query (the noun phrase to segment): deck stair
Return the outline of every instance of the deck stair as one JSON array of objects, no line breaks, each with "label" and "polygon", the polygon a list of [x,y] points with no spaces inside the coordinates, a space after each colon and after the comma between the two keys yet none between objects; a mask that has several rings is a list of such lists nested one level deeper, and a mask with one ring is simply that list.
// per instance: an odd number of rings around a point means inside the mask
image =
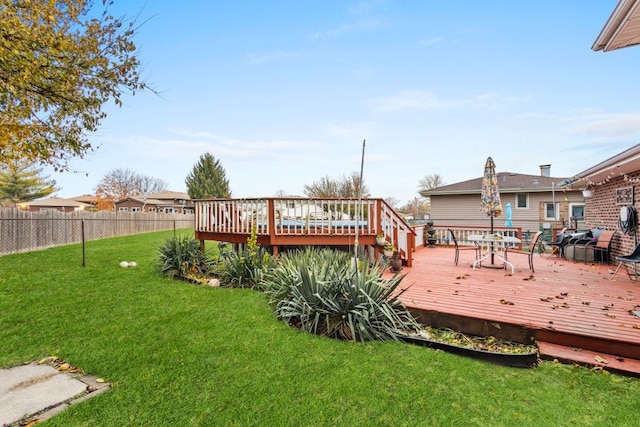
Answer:
[{"label": "deck stair", "polygon": [[551,360],[555,360],[562,363],[573,363],[586,366],[595,369],[602,369],[635,377],[640,377],[640,360],[625,357],[581,348],[539,341],[537,343],[541,358]]}]

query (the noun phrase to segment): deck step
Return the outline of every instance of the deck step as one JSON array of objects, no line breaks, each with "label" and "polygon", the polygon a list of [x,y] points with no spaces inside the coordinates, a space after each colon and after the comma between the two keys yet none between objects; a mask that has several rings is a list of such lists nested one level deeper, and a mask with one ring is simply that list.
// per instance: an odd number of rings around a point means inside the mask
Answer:
[{"label": "deck step", "polygon": [[563,363],[575,363],[595,368],[601,368],[605,370],[635,377],[640,377],[640,360],[621,357],[609,354],[555,344],[546,342],[538,341],[537,344],[540,352],[541,358],[551,360],[557,360]]}]

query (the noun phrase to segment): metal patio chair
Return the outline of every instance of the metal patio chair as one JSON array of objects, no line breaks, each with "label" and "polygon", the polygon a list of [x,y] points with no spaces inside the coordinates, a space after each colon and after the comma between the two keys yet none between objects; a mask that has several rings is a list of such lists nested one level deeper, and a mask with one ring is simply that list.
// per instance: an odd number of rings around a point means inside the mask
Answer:
[{"label": "metal patio chair", "polygon": [[458,265],[459,255],[459,251],[471,250],[475,251],[475,259],[478,259],[480,256],[480,252],[481,248],[477,243],[473,246],[463,246],[459,245],[452,229],[448,229],[455,247],[455,265]]},{"label": "metal patio chair", "polygon": [[508,246],[505,250],[505,259],[508,259],[508,256],[512,254],[519,254],[526,255],[529,263],[529,267],[533,273],[534,271],[534,266],[533,261],[536,248],[541,237],[543,233],[540,231],[536,232],[528,246],[528,250],[523,250],[508,248]]},{"label": "metal patio chair", "polygon": [[632,276],[626,263],[634,264],[634,271],[636,268],[638,263],[640,263],[640,244],[638,244],[632,253],[628,255],[622,256],[617,256],[616,259],[619,263],[617,267],[613,273],[610,279],[613,280],[616,274],[622,265],[624,265],[626,271],[630,279],[633,280],[638,276],[635,270],[634,272],[634,276]]}]

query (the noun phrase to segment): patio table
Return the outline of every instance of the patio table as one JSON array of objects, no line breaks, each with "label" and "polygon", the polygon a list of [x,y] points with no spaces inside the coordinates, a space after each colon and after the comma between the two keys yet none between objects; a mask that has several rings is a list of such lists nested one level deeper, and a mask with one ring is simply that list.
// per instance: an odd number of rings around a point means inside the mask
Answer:
[{"label": "patio table", "polygon": [[[474,261],[473,268],[475,269],[477,265],[482,266],[482,261],[487,259],[493,256],[493,261],[496,258],[502,262],[502,268],[510,267],[512,275],[514,272],[514,266],[502,256],[500,254],[500,248],[504,253],[504,249],[509,246],[514,246],[520,244],[521,240],[515,237],[511,236],[492,235],[469,235],[467,240],[479,244],[482,248],[483,253],[479,258]],[[494,263],[488,266],[496,265]]]}]

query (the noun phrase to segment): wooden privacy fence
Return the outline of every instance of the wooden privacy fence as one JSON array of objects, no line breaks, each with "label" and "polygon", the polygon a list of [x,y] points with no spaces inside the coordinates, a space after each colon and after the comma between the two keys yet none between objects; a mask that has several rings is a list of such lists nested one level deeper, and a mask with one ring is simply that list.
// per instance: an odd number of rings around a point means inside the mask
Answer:
[{"label": "wooden privacy fence", "polygon": [[54,210],[45,210],[37,212],[29,212],[11,208],[0,208],[0,255],[24,252],[98,239],[174,229],[194,227],[194,214],[177,214],[134,212],[120,212],[100,211],[96,212],[78,211],[70,213],[66,213]]}]

